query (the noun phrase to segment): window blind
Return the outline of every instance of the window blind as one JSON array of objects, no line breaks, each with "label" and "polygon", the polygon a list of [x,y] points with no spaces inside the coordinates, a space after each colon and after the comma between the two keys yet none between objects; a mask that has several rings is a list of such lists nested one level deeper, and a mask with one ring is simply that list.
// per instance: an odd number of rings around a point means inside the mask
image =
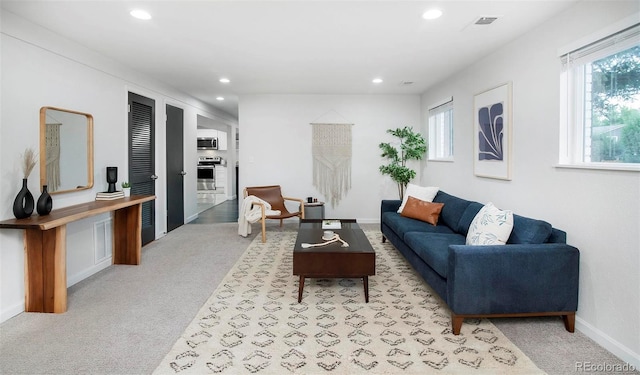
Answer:
[{"label": "window blind", "polygon": [[428,111],[429,115],[430,116],[435,115],[435,114],[447,111],[453,108],[453,97],[449,97],[449,98],[443,100],[429,107]]},{"label": "window blind", "polygon": [[640,44],[640,23],[638,23],[609,36],[595,41],[565,54],[560,57],[564,69],[569,69],[573,66],[582,65],[610,55],[620,50],[624,50]]},{"label": "window blind", "polygon": [[428,108],[428,124],[429,160],[447,160],[453,157],[453,97],[449,97],[436,103]]}]

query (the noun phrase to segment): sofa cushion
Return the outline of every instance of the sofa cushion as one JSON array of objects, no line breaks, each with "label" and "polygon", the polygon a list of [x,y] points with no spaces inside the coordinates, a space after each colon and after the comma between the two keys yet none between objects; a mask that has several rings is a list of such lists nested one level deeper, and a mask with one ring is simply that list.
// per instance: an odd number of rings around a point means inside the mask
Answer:
[{"label": "sofa cushion", "polygon": [[449,252],[449,245],[465,245],[465,237],[459,234],[451,233],[435,233],[413,232],[406,232],[404,239],[405,243],[426,263],[443,278],[447,277],[448,260]]},{"label": "sofa cushion", "polygon": [[382,214],[382,223],[387,225],[403,240],[406,233],[411,232],[440,233],[454,233],[451,229],[446,226],[439,223],[435,226],[425,222],[418,220],[401,216],[401,215],[395,212],[386,212]]},{"label": "sofa cushion", "polygon": [[440,190],[432,202],[445,203],[440,215],[440,220],[446,225],[454,231],[457,232],[460,221],[467,208],[472,202],[453,196]]},{"label": "sofa cushion", "polygon": [[439,189],[438,187],[424,187],[417,185],[409,183],[404,194],[402,202],[397,212],[401,213],[409,197],[412,196],[419,199],[423,201],[432,202]]},{"label": "sofa cushion", "polygon": [[470,227],[471,223],[477,214],[482,208],[484,205],[478,202],[471,202],[467,207],[462,215],[457,228],[455,232],[466,236]]},{"label": "sofa cushion", "polygon": [[513,226],[513,213],[509,210],[501,210],[495,207],[490,201],[479,211],[470,226],[466,238],[466,245],[505,245],[511,233]]},{"label": "sofa cushion", "polygon": [[552,232],[552,228],[551,224],[541,220],[532,219],[514,214],[514,226],[507,243],[512,244],[539,244],[547,242]]},{"label": "sofa cushion", "polygon": [[441,211],[444,204],[424,201],[410,195],[405,206],[401,213],[402,216],[419,220],[429,223],[433,225],[437,225],[438,219]]}]

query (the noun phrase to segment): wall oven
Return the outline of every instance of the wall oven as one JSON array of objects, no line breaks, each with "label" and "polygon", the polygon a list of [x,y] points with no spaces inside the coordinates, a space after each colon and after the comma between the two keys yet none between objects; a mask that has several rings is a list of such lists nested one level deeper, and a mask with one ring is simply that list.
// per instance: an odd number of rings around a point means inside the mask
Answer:
[{"label": "wall oven", "polygon": [[221,157],[200,157],[198,162],[197,169],[197,190],[216,190],[215,171],[215,165],[221,163]]},{"label": "wall oven", "polygon": [[198,137],[197,140],[197,149],[200,150],[217,150],[218,148],[218,139],[214,137]]}]

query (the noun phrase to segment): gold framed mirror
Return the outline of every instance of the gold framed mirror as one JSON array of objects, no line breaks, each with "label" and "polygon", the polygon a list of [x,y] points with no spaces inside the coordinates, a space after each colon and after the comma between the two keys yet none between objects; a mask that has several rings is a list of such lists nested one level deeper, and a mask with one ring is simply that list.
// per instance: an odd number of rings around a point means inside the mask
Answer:
[{"label": "gold framed mirror", "polygon": [[41,107],[40,112],[40,185],[47,185],[50,194],[54,194],[89,189],[93,187],[93,115],[86,113],[53,107]]}]

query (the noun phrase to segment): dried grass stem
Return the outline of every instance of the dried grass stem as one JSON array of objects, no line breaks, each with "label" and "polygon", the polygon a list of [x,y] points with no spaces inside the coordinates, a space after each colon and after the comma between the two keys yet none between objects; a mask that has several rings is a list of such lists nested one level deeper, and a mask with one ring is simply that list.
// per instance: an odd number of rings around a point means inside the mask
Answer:
[{"label": "dried grass stem", "polygon": [[37,162],[37,155],[35,151],[31,148],[27,148],[23,154],[22,157],[22,168],[24,176],[24,178],[28,178],[28,177],[35,166]]}]

